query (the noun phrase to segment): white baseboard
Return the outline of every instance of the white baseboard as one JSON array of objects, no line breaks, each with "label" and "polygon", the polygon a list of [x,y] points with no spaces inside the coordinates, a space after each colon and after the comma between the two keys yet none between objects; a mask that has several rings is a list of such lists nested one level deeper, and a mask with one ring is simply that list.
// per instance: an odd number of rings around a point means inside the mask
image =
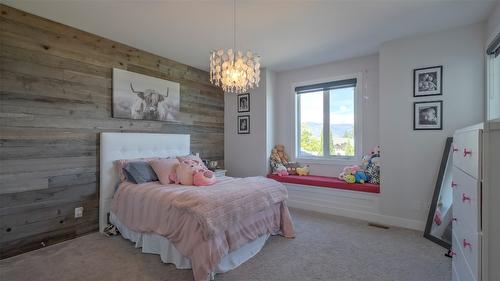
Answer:
[{"label": "white baseboard", "polygon": [[289,193],[288,207],[302,209],[357,219],[380,224],[405,228],[422,231],[425,227],[425,223],[421,221],[392,216],[383,215],[379,213],[379,194],[337,189],[308,186],[285,183]]}]

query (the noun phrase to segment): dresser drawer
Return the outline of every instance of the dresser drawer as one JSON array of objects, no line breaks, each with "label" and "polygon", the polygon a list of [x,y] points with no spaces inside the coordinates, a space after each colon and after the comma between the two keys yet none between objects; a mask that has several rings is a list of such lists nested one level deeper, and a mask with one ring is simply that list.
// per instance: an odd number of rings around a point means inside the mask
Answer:
[{"label": "dresser drawer", "polygon": [[453,188],[453,216],[456,220],[456,226],[460,228],[467,229],[468,232],[477,232],[481,231],[480,208],[480,182],[476,179],[473,178],[456,167],[453,167],[453,178],[452,182]]},{"label": "dresser drawer", "polygon": [[481,179],[481,146],[482,130],[473,130],[469,131],[465,131],[454,134],[453,151],[453,165],[454,165],[467,173],[477,179]]},{"label": "dresser drawer", "polygon": [[477,233],[467,233],[463,234],[457,233],[456,238],[462,253],[464,257],[466,262],[469,267],[472,274],[476,280],[479,280],[478,275],[479,266],[480,262],[481,240],[481,236]]},{"label": "dresser drawer", "polygon": [[452,262],[453,280],[468,281],[474,281],[478,280],[476,275],[472,272],[469,266],[466,261],[466,258],[463,253],[458,238],[453,233],[452,250],[455,254],[453,257]]}]

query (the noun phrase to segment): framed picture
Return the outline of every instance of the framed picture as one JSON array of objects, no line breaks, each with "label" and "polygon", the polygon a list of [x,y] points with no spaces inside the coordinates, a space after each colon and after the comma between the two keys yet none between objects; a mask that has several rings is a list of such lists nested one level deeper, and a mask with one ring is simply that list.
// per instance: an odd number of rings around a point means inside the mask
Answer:
[{"label": "framed picture", "polygon": [[250,132],[250,116],[248,115],[241,115],[243,116],[238,116],[237,118],[238,134],[249,134]]},{"label": "framed picture", "polygon": [[118,118],[147,120],[170,121],[177,121],[179,111],[180,97],[180,84],[178,83],[136,73],[114,68],[113,71],[113,117]]},{"label": "framed picture", "polygon": [[429,101],[425,102],[414,102],[414,130],[442,130],[443,114],[442,101]]},{"label": "framed picture", "polygon": [[250,110],[250,98],[249,93],[244,93],[246,94],[239,94],[237,97],[237,102],[238,112],[249,112]]},{"label": "framed picture", "polygon": [[436,66],[424,68],[414,69],[414,97],[427,96],[442,95],[442,72],[443,66]]}]

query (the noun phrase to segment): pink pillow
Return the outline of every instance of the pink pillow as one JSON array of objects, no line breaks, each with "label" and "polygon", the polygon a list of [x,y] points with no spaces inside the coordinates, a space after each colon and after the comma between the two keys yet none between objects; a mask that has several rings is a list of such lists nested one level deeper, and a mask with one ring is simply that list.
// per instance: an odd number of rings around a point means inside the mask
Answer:
[{"label": "pink pillow", "polygon": [[162,159],[158,157],[152,157],[150,158],[143,158],[129,159],[125,159],[115,160],[114,163],[116,169],[120,180],[122,182],[128,180],[123,172],[123,169],[128,163],[133,162],[148,162],[153,160]]},{"label": "pink pillow", "polygon": [[194,173],[193,180],[193,184],[196,186],[208,186],[213,184],[216,182],[216,178],[213,172],[209,170],[199,170]]},{"label": "pink pillow", "polygon": [[159,159],[151,160],[149,163],[153,169],[155,173],[156,173],[161,184],[165,185],[171,183],[176,181],[169,178],[171,174],[176,171],[178,164],[179,166],[179,162],[177,159],[171,158],[173,159]]}]

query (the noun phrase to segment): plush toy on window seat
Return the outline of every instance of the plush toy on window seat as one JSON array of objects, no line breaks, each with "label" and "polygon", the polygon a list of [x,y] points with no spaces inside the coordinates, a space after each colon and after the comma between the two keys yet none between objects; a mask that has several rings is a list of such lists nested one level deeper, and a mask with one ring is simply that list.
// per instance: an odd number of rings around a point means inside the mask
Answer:
[{"label": "plush toy on window seat", "polygon": [[[297,174],[297,170],[303,168],[297,162],[293,162],[289,161],[289,157],[285,151],[284,145],[278,143],[272,150],[270,158],[270,164],[272,173],[280,176],[293,175]],[[306,170],[302,170],[303,174]],[[306,172],[308,173],[309,168]]]},{"label": "plush toy on window seat", "polygon": [[368,177],[368,181],[373,184],[380,184],[380,147],[378,146],[372,150],[370,154],[365,156],[365,157],[369,159],[367,160],[366,167],[364,167],[365,172]]},{"label": "plush toy on window seat", "polygon": [[305,166],[297,168],[296,171],[299,176],[304,176],[309,175],[309,170],[310,170],[308,165],[305,165]]},{"label": "plush toy on window seat", "polygon": [[347,182],[348,183],[360,183],[362,184],[369,181],[369,177],[361,167],[356,165],[351,165],[353,166],[345,166],[342,172],[339,176],[339,178]]},{"label": "plush toy on window seat", "polygon": [[348,166],[344,167],[342,172],[339,176],[339,178],[347,182],[348,183],[354,183],[356,182],[356,178],[355,176],[356,172],[361,171],[362,171],[361,167],[360,167],[357,165],[351,165],[353,166]]},{"label": "plush toy on window seat", "polygon": [[362,184],[368,181],[368,178],[365,172],[361,170],[359,171],[357,171],[354,176],[355,176],[355,181],[356,183],[360,183]]}]

